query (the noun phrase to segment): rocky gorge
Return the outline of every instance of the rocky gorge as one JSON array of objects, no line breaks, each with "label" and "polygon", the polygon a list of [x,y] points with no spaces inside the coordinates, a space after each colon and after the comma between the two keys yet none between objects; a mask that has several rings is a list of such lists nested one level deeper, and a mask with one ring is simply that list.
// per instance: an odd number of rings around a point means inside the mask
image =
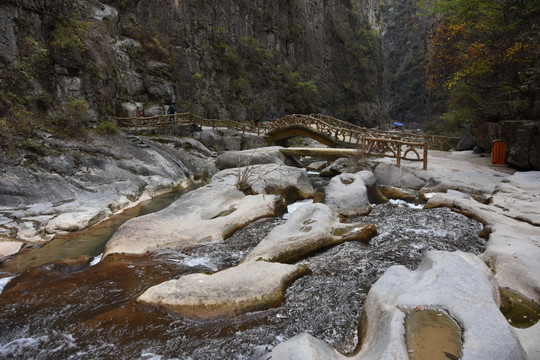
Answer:
[{"label": "rocky gorge", "polygon": [[135,116],[141,111],[147,116],[163,113],[163,105],[176,104],[179,111],[191,111],[207,118],[230,118],[240,121],[251,119],[267,121],[292,112],[309,112],[324,108],[347,119],[357,114],[356,101],[367,101],[383,93],[383,56],[378,5],[376,1],[308,3],[300,1],[281,1],[276,5],[239,1],[185,1],[169,0],[151,1],[89,0],[68,1],[10,0],[0,4],[0,27],[5,35],[0,45],[0,70],[5,76],[5,84],[18,102],[24,95],[32,99],[27,105],[34,103],[52,113],[51,100],[63,102],[73,99],[85,99],[92,114],[86,121],[90,123],[113,116]]},{"label": "rocky gorge", "polygon": [[[280,215],[289,204],[298,200],[316,198],[316,203],[305,205],[292,212],[287,222],[273,228],[237,265],[209,273],[197,273],[173,279],[162,276],[161,282],[139,286],[137,304],[170,312],[182,317],[207,319],[232,318],[282,304],[284,291],[300,277],[312,276],[309,269],[294,261],[345,242],[368,242],[380,229],[359,220],[384,198],[428,199],[425,209],[444,206],[480,221],[484,226],[483,235],[489,238],[485,251],[478,256],[469,253],[437,251],[426,252],[420,266],[414,270],[398,266],[390,267],[370,289],[365,303],[357,350],[351,358],[410,358],[412,349],[403,336],[409,313],[433,310],[452,319],[462,331],[461,359],[537,359],[540,351],[535,341],[538,335],[538,324],[524,329],[515,328],[499,310],[502,299],[498,288],[510,288],[536,303],[540,303],[538,271],[539,256],[538,219],[539,174],[489,166],[489,159],[469,152],[443,153],[430,151],[429,171],[408,163],[398,167],[383,159],[366,161],[344,158],[331,163],[323,173],[332,174],[332,179],[322,194],[314,188],[303,169],[295,167],[274,147],[240,151],[236,148],[216,157],[214,145],[235,142],[230,140],[207,141],[227,134],[217,131],[197,135],[205,144],[190,138],[125,136],[119,135],[107,139],[96,137],[74,151],[74,144],[54,138],[44,139],[42,144],[48,156],[23,155],[2,174],[3,194],[2,220],[3,238],[1,243],[4,256],[11,256],[22,248],[29,252],[34,245],[50,239],[55,233],[85,228],[147,197],[200,182],[200,187],[185,194],[162,211],[125,222],[107,243],[102,262],[123,268],[125,254],[132,256],[162,251],[187,252],[205,242],[216,247],[233,233],[258,219]],[[306,333],[300,332],[261,357],[321,359],[346,358],[330,346]],[[12,280],[0,298],[21,292],[30,273]],[[238,134],[230,134],[237,144],[248,143]],[[249,186],[239,186],[243,168]],[[234,166],[252,158],[255,163],[239,168]],[[78,276],[91,259],[82,260],[87,263],[72,271]],[[135,257],[129,266],[140,267]]]}]

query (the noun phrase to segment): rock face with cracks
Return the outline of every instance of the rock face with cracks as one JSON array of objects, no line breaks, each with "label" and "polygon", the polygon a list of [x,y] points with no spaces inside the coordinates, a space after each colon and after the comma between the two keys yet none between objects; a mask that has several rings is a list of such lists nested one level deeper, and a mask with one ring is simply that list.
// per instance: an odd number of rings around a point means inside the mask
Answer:
[{"label": "rock face with cracks", "polygon": [[404,328],[405,310],[429,308],[446,312],[457,321],[464,330],[462,349],[462,360],[487,360],[528,359],[514,330],[499,311],[499,294],[497,284],[492,274],[482,261],[472,254],[457,252],[453,253],[434,251],[427,254],[417,270],[411,271],[402,266],[391,266],[373,286],[368,294],[364,309],[367,325],[367,331],[359,353],[351,357],[346,357],[334,351],[331,347],[308,335],[298,336],[274,348],[271,352],[259,359],[308,359],[298,355],[298,350],[308,348],[310,355],[309,359],[342,360],[349,359],[375,360],[384,359],[410,359],[404,338]]},{"label": "rock face with cracks", "polygon": [[[240,228],[260,218],[274,216],[284,210],[285,204],[281,195],[269,194],[269,192],[280,193],[289,188],[295,189],[296,196],[311,197],[314,192],[304,171],[296,168],[280,166],[280,171],[269,171],[253,167],[250,173],[258,182],[247,177],[252,189],[256,194],[247,196],[236,188],[238,173],[232,169],[216,174],[210,183],[185,195],[162,211],[131,220],[122,225],[106,245],[104,256],[114,253],[123,253],[140,254],[161,249],[179,249],[191,247],[198,243],[224,239]],[[269,187],[273,191],[266,191]]]},{"label": "rock face with cracks", "polygon": [[316,251],[347,241],[367,241],[377,233],[375,225],[355,224],[343,224],[339,222],[338,214],[326,205],[318,203],[301,206],[291,214],[289,219],[285,224],[275,227],[255,248],[243,261],[248,261],[261,259],[266,261],[287,262],[296,260]]},{"label": "rock face with cracks", "polygon": [[147,290],[138,298],[138,302],[162,307],[181,316],[201,318],[213,318],[223,316],[228,316],[278,305],[282,301],[284,290],[288,284],[306,272],[307,268],[299,266],[259,261],[242,264],[210,275],[202,274],[191,274],[176,280],[171,280],[152,287]]},{"label": "rock face with cracks", "polygon": [[[105,137],[95,136],[86,140],[66,140],[43,134],[40,139],[35,141],[43,154],[39,156],[24,149],[15,151],[11,156],[0,155],[0,236],[23,242],[37,242],[48,241],[58,233],[85,229],[111,216],[121,210],[135,205],[139,202],[164,193],[189,187],[203,178],[217,172],[208,150],[197,141],[163,136],[151,138],[118,134]],[[0,248],[0,254],[5,254]]]}]

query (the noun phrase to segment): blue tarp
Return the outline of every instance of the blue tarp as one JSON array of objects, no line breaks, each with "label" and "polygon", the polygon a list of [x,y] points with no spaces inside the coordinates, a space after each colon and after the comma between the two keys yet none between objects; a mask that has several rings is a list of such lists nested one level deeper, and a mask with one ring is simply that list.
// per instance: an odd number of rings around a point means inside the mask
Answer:
[{"label": "blue tarp", "polygon": [[400,122],[394,122],[393,125],[400,127],[404,126],[404,124]]}]

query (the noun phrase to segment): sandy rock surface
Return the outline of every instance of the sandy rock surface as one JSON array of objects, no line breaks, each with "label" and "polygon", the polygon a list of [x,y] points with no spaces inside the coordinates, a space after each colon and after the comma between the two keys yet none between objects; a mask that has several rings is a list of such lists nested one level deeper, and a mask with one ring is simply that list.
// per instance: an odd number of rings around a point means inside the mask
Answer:
[{"label": "sandy rock surface", "polygon": [[343,224],[339,222],[338,214],[326,205],[318,203],[301,206],[292,213],[285,224],[275,227],[246,257],[244,261],[259,260],[282,262],[288,262],[299,259],[310,253],[347,241],[367,241],[377,233],[374,225],[356,224],[351,223]]},{"label": "sandy rock surface", "polygon": [[167,136],[153,138],[119,135],[105,138],[97,137],[83,141],[70,141],[44,136],[39,145],[45,155],[21,154],[1,160],[0,183],[0,234],[27,242],[49,241],[56,233],[85,229],[121,210],[160,194],[189,187],[200,178],[217,172],[212,159],[206,157],[212,154],[203,145],[192,139],[186,140]]},{"label": "sandy rock surface", "polygon": [[168,207],[158,212],[130,220],[120,227],[106,245],[104,256],[114,253],[125,253],[138,254],[161,249],[179,249],[192,247],[198,243],[225,239],[237,230],[258,219],[265,217],[271,217],[284,211],[285,204],[282,194],[287,188],[298,197],[312,197],[314,192],[304,171],[296,168],[276,165],[276,172],[266,166],[254,166],[249,169],[251,177],[247,178],[255,195],[246,195],[234,186],[238,179],[238,169],[229,169],[215,175],[209,184],[186,194]]},{"label": "sandy rock surface", "polygon": [[210,275],[202,274],[193,274],[182,277],[176,280],[171,280],[152,287],[147,290],[138,298],[138,302],[162,307],[179,315],[200,318],[212,318],[237,314],[278,305],[282,301],[283,292],[288,284],[303,274],[308,270],[300,266],[266,262],[262,261],[254,261],[245,263]]},{"label": "sandy rock surface", "polygon": [[9,256],[17,253],[21,248],[23,244],[22,242],[10,241],[9,240],[3,241],[1,237],[0,238],[0,261]]},{"label": "sandy rock surface", "polygon": [[275,347],[271,352],[259,359],[294,359],[301,349],[306,349],[310,359],[336,360],[341,359],[364,360],[395,359],[406,360],[410,358],[404,338],[405,331],[404,327],[405,311],[409,309],[433,309],[446,312],[457,321],[464,330],[463,337],[462,360],[528,359],[515,331],[500,312],[498,306],[498,286],[487,266],[474,255],[460,252],[453,253],[433,251],[428,253],[416,271],[411,271],[402,266],[391,266],[371,288],[365,304],[364,315],[367,319],[367,332],[360,352],[355,356],[347,357],[333,351],[330,346],[308,335],[297,336]]},{"label": "sandy rock surface", "polygon": [[365,182],[361,174],[351,174],[343,173],[332,178],[325,190],[325,199],[324,203],[340,214],[345,216],[362,215],[366,215],[370,213],[372,208],[368,196],[368,190]]}]

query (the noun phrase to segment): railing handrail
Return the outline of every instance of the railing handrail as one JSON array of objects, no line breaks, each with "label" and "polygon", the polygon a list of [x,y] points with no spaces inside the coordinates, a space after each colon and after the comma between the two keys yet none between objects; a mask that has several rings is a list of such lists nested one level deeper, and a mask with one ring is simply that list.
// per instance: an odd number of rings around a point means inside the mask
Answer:
[{"label": "railing handrail", "polygon": [[[306,122],[333,130],[335,132],[351,131],[352,134],[368,133],[381,138],[393,137],[403,139],[414,139],[423,140],[427,138],[432,149],[436,145],[444,145],[454,141],[458,141],[459,137],[451,137],[438,135],[416,134],[408,132],[398,131],[391,131],[368,128],[358,126],[333,117],[328,115],[316,114],[305,115],[297,114],[292,114],[276,120],[270,123],[267,131],[264,125],[247,124],[228,119],[207,119],[191,113],[186,111],[186,113],[166,114],[149,116],[143,117],[139,116],[131,117],[114,117],[116,120],[120,120],[123,124],[127,121],[156,121],[158,126],[161,119],[167,119],[174,118],[177,122],[179,116],[186,122],[217,127],[216,124],[226,124],[226,128],[235,128],[241,130],[248,128],[260,128],[262,133],[273,131],[278,126],[290,126],[291,118],[293,123]],[[151,124],[146,124],[147,127],[151,127]]]},{"label": "railing handrail", "polygon": [[[368,143],[373,147],[386,147],[386,151],[391,153],[394,151],[387,144],[391,144],[395,148],[408,147],[404,152],[405,156],[411,152],[417,155],[416,160],[401,157],[397,153],[391,156],[397,158],[399,166],[400,159],[412,161],[424,161],[424,168],[427,168],[427,149],[442,149],[451,146],[453,142],[457,142],[460,138],[437,135],[416,134],[400,131],[390,131],[361,127],[327,115],[317,114],[304,115],[300,114],[293,114],[287,115],[268,124],[268,126],[261,125],[257,122],[244,123],[228,119],[207,119],[191,113],[192,112],[183,113],[156,115],[145,117],[115,117],[119,126],[132,127],[136,130],[144,128],[155,128],[180,123],[195,124],[200,126],[223,127],[240,131],[257,133],[257,135],[268,134],[287,127],[296,126],[304,126],[323,134],[335,138],[336,143],[355,144],[364,148]],[[424,148],[424,157],[420,156],[417,149]],[[366,156],[373,154],[366,151]]]}]

